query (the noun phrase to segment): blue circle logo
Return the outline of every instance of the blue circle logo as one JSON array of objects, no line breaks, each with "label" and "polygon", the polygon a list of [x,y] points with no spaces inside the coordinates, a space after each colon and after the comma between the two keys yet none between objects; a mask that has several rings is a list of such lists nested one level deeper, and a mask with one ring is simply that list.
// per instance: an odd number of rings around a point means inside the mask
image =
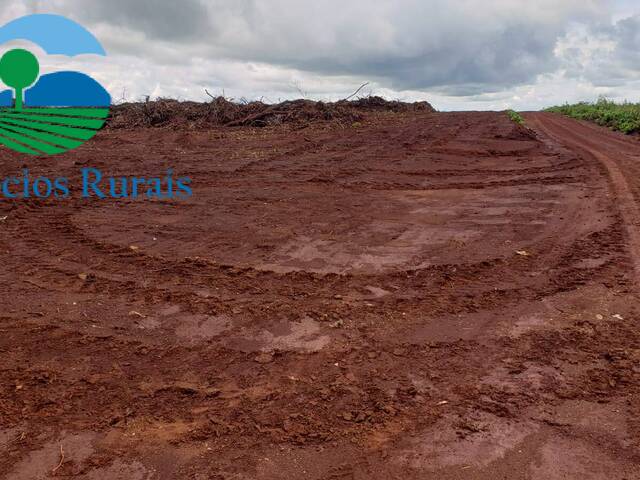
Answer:
[{"label": "blue circle logo", "polygon": [[[7,89],[0,92],[0,145],[21,153],[33,155],[55,155],[78,147],[93,137],[106,121],[111,103],[111,96],[97,81],[84,73],[72,71],[42,72],[36,55],[31,51],[20,48],[5,50],[0,60],[0,79]],[[35,14],[13,20],[0,28],[0,47],[10,41],[21,40],[30,42],[38,46],[48,55],[63,55],[69,57],[84,54],[107,55],[97,39],[81,25],[63,16],[47,14]]]}]

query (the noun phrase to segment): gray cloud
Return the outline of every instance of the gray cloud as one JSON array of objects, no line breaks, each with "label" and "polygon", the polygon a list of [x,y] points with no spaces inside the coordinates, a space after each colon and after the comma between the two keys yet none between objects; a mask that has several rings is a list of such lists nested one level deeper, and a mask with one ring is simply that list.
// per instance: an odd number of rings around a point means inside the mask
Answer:
[{"label": "gray cloud", "polygon": [[[601,11],[602,2],[579,0],[540,0],[533,6],[514,0],[463,0],[456,2],[445,0],[350,0],[328,0],[312,3],[293,0],[273,0],[269,2],[250,0],[225,1],[221,0],[199,1],[112,0],[108,2],[80,0],[55,0],[46,7],[78,15],[87,22],[117,29],[120,37],[114,45],[119,53],[142,53],[145,49],[160,62],[168,52],[156,44],[179,44],[181,51],[175,54],[185,63],[194,57],[260,62],[326,75],[344,75],[365,76],[395,89],[420,89],[438,87],[461,93],[512,86],[529,81],[538,74],[550,71],[556,67],[553,51],[557,39],[564,34],[569,20],[594,19]],[[149,44],[134,41],[135,33],[143,33]],[[132,32],[132,41],[126,45],[127,31]]]},{"label": "gray cloud", "polygon": [[635,15],[611,24],[582,25],[567,33],[558,43],[557,56],[568,77],[575,78],[591,82],[596,86],[611,87],[620,87],[632,80],[638,80],[640,71],[640,15]]},{"label": "gray cloud", "polygon": [[95,0],[53,0],[46,2],[35,0],[30,0],[30,11],[40,13],[60,13],[80,21],[86,25],[95,24],[104,24],[121,30],[126,29],[144,34],[150,42],[158,41],[177,42],[197,42],[205,36],[211,25],[208,7],[200,0],[161,1],[157,0],[111,0],[107,1]]},{"label": "gray cloud", "polygon": [[[0,0],[0,19],[32,12],[60,13],[76,19],[96,33],[109,52],[108,65],[87,60],[83,64],[111,88],[115,98],[125,89],[133,97],[149,94],[201,99],[203,87],[250,98],[264,96],[274,99],[298,96],[300,88],[316,98],[338,98],[363,81],[370,81],[375,92],[402,98],[441,98],[457,106],[459,96],[471,103],[499,104],[547,101],[548,82],[564,83],[579,79],[593,84],[593,90],[624,86],[639,64],[637,19],[624,19],[615,24],[611,20],[616,4],[623,1],[626,14],[632,6],[626,0],[539,0],[535,2],[512,0],[325,0],[321,2],[303,2],[292,0],[154,0],[48,0]],[[538,84],[538,94],[530,89]]]},{"label": "gray cloud", "polygon": [[554,48],[557,39],[565,33],[569,20],[595,19],[601,13],[600,2],[565,0],[536,2],[534,7],[519,1],[500,0],[491,2],[476,0],[453,2],[441,0],[365,1],[341,1],[331,0],[311,5],[303,2],[277,0],[268,3],[243,0],[226,9],[227,2],[214,2],[218,14],[213,20],[216,51],[227,58],[265,62],[325,74],[344,74],[373,77],[397,89],[422,89],[432,87],[468,88],[486,84],[488,88],[504,87],[525,82],[555,67]]},{"label": "gray cloud", "polygon": [[640,15],[621,20],[612,27],[610,35],[616,43],[615,55],[620,62],[627,68],[634,71],[636,75],[640,69]]},{"label": "gray cloud", "polygon": [[86,1],[78,2],[78,11],[87,11],[84,15],[89,21],[105,23],[140,31],[146,34],[150,41],[201,41],[210,27],[209,12],[205,5],[199,0],[160,1],[152,0],[111,0],[95,2],[95,8],[86,9]]}]

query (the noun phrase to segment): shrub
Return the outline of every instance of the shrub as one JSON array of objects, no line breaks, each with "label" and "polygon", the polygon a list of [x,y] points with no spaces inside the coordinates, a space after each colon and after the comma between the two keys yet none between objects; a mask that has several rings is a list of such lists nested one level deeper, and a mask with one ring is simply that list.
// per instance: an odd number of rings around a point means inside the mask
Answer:
[{"label": "shrub", "polygon": [[524,118],[517,112],[513,110],[508,110],[507,113],[511,120],[516,123],[521,125],[524,124]]},{"label": "shrub", "polygon": [[546,111],[562,114],[576,119],[590,121],[610,128],[628,134],[640,132],[640,104],[627,102],[619,103],[601,97],[595,102],[583,102],[575,104],[567,104],[546,109]]}]

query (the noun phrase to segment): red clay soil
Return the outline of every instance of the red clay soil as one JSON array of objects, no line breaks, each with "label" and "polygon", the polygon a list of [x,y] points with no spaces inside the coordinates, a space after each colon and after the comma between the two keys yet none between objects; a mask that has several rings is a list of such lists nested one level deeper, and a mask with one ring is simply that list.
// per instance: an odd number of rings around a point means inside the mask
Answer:
[{"label": "red clay soil", "polygon": [[505,113],[406,113],[368,114],[354,124],[315,123],[307,127],[177,129],[107,129],[79,150],[59,157],[33,160],[3,152],[0,174],[12,175],[28,164],[32,174],[75,175],[85,165],[112,175],[162,175],[168,167],[193,178],[194,196],[184,201],[118,200],[21,200],[0,202],[0,477],[13,480],[57,478],[134,480],[161,479],[541,479],[640,479],[640,333],[638,326],[640,143],[600,128],[549,114],[527,114],[528,130],[511,122]]}]

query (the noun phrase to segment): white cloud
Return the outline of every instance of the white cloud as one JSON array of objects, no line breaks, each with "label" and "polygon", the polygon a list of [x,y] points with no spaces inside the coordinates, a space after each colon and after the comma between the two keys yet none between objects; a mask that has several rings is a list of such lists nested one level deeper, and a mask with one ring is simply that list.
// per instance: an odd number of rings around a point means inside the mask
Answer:
[{"label": "white cloud", "polygon": [[102,41],[110,55],[105,59],[84,57],[72,59],[52,58],[44,60],[43,69],[72,68],[87,72],[103,83],[117,100],[125,91],[127,99],[136,100],[148,95],[207,100],[204,88],[236,98],[264,98],[271,101],[299,96],[301,91],[311,98],[334,99],[345,97],[364,81],[370,81],[369,92],[407,100],[430,100],[438,109],[532,109],[569,100],[596,98],[601,92],[616,97],[632,96],[636,87],[638,23],[626,18],[633,7],[629,2],[608,0],[540,0],[534,3],[517,0],[326,0],[322,2],[232,0],[132,1],[52,0],[47,2],[0,0],[0,22],[31,12],[61,13],[82,22]]}]

